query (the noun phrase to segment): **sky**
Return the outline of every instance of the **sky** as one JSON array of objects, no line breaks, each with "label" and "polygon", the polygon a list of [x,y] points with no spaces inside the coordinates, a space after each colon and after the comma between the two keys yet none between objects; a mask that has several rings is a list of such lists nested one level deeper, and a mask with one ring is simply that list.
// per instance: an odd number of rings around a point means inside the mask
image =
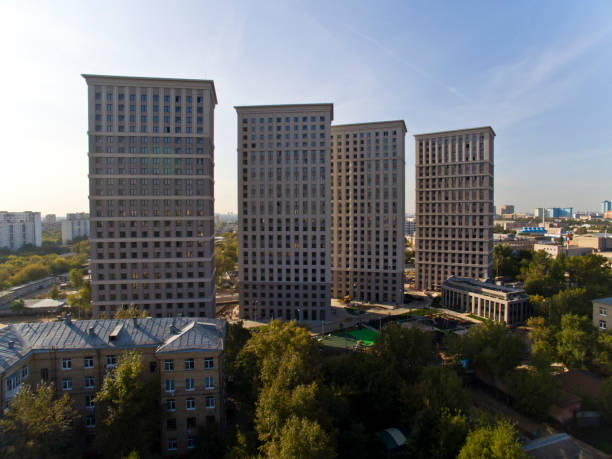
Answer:
[{"label": "sky", "polygon": [[550,1],[289,1],[66,1],[0,1],[1,104],[0,109],[0,210],[31,210],[58,214],[88,210],[87,106],[84,73],[135,76],[214,79],[219,103],[215,111],[215,213],[237,212],[236,127],[235,105],[334,102],[334,124],[402,119],[406,122],[406,212],[414,213],[414,134],[489,125],[495,130],[495,205],[514,204],[518,211],[532,212],[534,207],[573,207],[578,210],[599,210],[601,201],[612,196],[612,1]]}]

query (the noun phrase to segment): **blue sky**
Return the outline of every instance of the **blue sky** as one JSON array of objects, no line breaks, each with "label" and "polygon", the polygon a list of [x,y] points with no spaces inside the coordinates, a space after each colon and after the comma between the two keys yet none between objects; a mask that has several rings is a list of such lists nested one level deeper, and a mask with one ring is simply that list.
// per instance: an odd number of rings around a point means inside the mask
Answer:
[{"label": "blue sky", "polygon": [[24,2],[3,0],[0,4],[0,56],[4,65],[0,78],[3,90],[0,120],[3,166],[0,170],[0,210],[35,210],[60,214],[88,209],[86,118],[86,88],[81,73],[214,79],[219,100],[215,115],[215,211],[236,211],[236,120],[233,105],[334,102],[335,123],[404,119],[407,126],[406,211],[414,211],[414,133],[491,125],[497,133],[495,148],[495,205],[515,204],[519,210],[530,211],[539,206],[597,210],[602,199],[612,199],[612,1],[445,1],[360,2],[356,1],[227,1],[223,2],[187,1]]}]

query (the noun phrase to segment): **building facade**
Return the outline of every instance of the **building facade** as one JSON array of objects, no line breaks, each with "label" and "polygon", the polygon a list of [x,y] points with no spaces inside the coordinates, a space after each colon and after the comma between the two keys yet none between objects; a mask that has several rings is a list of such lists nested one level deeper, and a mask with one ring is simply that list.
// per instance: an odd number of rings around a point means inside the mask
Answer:
[{"label": "building facade", "polygon": [[89,119],[88,123],[91,242],[92,308],[95,318],[103,314],[109,318],[120,305],[133,304],[155,317],[172,316],[215,317],[214,258],[214,202],[213,179],[214,149],[214,108],[217,102],[214,83],[208,80],[164,79],[84,75],[88,88]]},{"label": "building facade", "polygon": [[608,323],[610,320],[609,316],[612,316],[612,297],[603,298],[592,300],[593,306],[593,326],[601,330],[608,330]]},{"label": "building facade", "polygon": [[612,202],[608,200],[604,200],[601,204],[601,214],[603,215],[607,212],[612,210]]},{"label": "building facade", "polygon": [[330,131],[333,112],[333,104],[307,104],[303,105],[285,105],[237,107],[238,181],[238,223],[240,316],[244,318],[261,319],[277,318],[305,320],[329,320],[331,311],[330,298],[330,240]]},{"label": "building facade", "polygon": [[515,209],[514,205],[505,205],[500,208],[500,215],[512,215],[515,213]]},{"label": "building facade", "polygon": [[94,398],[104,382],[104,377],[115,368],[124,352],[137,350],[143,358],[143,375],[147,381],[159,376],[162,407],[167,411],[161,430],[162,455],[183,454],[195,446],[197,428],[206,424],[223,422],[225,321],[212,319],[165,318],[71,321],[69,317],[64,321],[40,323],[22,323],[9,325],[0,331],[0,396],[3,407],[8,407],[11,400],[25,383],[35,388],[41,382],[53,382],[58,398],[67,393],[72,399],[76,410],[82,417],[90,442],[95,435],[97,416]]},{"label": "building facade", "polygon": [[423,290],[439,290],[444,280],[451,276],[458,276],[485,280],[490,278],[492,264],[493,238],[494,142],[495,134],[491,127],[468,129],[415,135],[416,177],[416,245],[415,249],[416,279],[416,288]]},{"label": "building facade", "polygon": [[513,288],[490,283],[481,282],[470,278],[462,278],[453,276],[442,282],[442,306],[457,311],[471,314],[491,320],[503,322],[509,325],[520,323],[527,319],[533,312],[529,303],[529,297],[523,289]]},{"label": "building facade", "polygon": [[65,244],[77,238],[89,238],[90,234],[90,225],[89,214],[85,213],[71,213],[67,215],[65,220],[61,221],[61,233],[62,243]]},{"label": "building facade", "polygon": [[405,194],[405,122],[396,121],[364,123],[331,126],[331,297],[342,298],[348,295],[353,300],[365,302],[398,305],[403,304],[403,297]]},{"label": "building facade", "polygon": [[410,217],[405,219],[404,228],[404,235],[407,236],[411,236],[415,234],[416,230],[416,218],[412,217]]},{"label": "building facade", "polygon": [[16,250],[26,244],[31,244],[40,247],[42,244],[42,233],[41,216],[40,212],[32,212],[28,211],[22,212],[12,212],[0,211],[0,247],[4,247],[10,250]]}]

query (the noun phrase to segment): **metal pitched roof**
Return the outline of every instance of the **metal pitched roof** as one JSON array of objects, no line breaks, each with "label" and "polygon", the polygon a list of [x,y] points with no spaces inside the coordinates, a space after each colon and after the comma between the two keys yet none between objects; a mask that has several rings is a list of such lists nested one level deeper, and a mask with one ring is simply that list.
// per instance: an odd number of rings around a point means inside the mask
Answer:
[{"label": "metal pitched roof", "polygon": [[[5,371],[32,351],[40,351],[78,349],[127,349],[137,347],[156,347],[157,352],[173,352],[190,349],[207,350],[222,350],[225,336],[225,320],[179,317],[177,318],[151,318],[67,321],[12,324],[0,330],[0,371]],[[112,341],[108,338],[114,331],[116,336]]]}]

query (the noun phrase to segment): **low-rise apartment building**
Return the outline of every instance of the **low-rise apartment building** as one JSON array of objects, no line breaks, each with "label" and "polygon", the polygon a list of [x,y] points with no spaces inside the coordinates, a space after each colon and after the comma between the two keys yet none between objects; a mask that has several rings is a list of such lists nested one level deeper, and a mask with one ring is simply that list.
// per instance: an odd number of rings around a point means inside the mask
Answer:
[{"label": "low-rise apartment building", "polygon": [[0,330],[0,398],[3,407],[8,407],[11,400],[24,383],[34,387],[42,381],[53,382],[58,397],[68,393],[92,438],[95,434],[96,414],[94,399],[104,380],[105,375],[117,365],[123,353],[132,350],[140,352],[143,359],[145,379],[159,378],[162,407],[168,411],[161,429],[162,455],[183,454],[195,446],[195,438],[198,426],[223,422],[224,378],[224,348],[226,324],[223,320],[184,317],[73,321],[69,318],[58,322],[12,324]]},{"label": "low-rise apartment building", "polygon": [[442,282],[442,306],[449,309],[471,314],[491,320],[503,322],[509,325],[520,323],[527,319],[533,313],[529,304],[529,297],[523,289],[483,282],[473,279],[453,276]]},{"label": "low-rise apartment building", "polygon": [[612,297],[603,298],[592,300],[593,306],[593,326],[601,330],[607,330],[609,321],[612,316]]}]

